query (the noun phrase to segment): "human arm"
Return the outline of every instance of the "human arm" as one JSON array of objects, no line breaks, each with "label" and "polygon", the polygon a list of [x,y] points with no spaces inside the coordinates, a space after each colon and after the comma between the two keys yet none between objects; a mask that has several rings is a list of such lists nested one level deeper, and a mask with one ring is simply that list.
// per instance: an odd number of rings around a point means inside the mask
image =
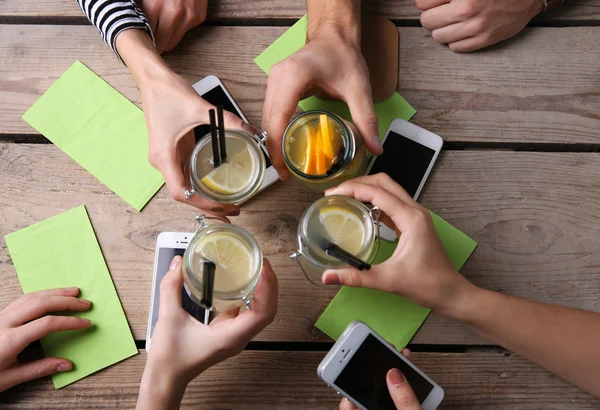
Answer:
[{"label": "human arm", "polygon": [[80,291],[76,288],[46,290],[27,294],[7,305],[0,313],[0,392],[26,381],[51,375],[58,372],[71,371],[72,363],[67,359],[56,357],[49,357],[25,363],[19,361],[18,356],[29,344],[51,333],[69,330],[81,330],[89,327],[91,322],[87,319],[71,316],[48,315],[53,312],[76,311],[85,311],[91,306],[89,301],[76,298]]},{"label": "human arm", "polygon": [[261,123],[269,136],[267,144],[274,165],[280,177],[286,179],[289,175],[283,160],[281,142],[284,131],[296,109],[299,101],[311,94],[326,95],[332,98],[342,100],[348,104],[354,122],[363,137],[368,148],[377,155],[383,152],[378,137],[377,117],[374,110],[367,66],[361,52],[361,0],[307,0],[308,22],[307,44],[293,55],[272,67],[269,76]]},{"label": "human arm", "polygon": [[399,243],[392,257],[382,264],[373,266],[370,271],[360,272],[351,268],[323,273],[323,282],[327,284],[339,283],[350,286],[368,287],[396,293],[413,301],[466,324],[474,330],[494,342],[532,361],[596,396],[600,395],[600,314],[581,310],[527,300],[482,289],[472,284],[455,270],[447,257],[436,233],[429,212],[415,201],[397,184],[384,174],[358,178],[326,192],[327,195],[338,194],[350,196],[364,202],[371,202],[384,212],[382,219],[387,225],[396,229],[399,237]]},{"label": "human arm", "polygon": [[181,305],[181,293],[183,285],[183,277],[181,269],[182,258],[178,256],[173,259],[169,271],[161,282],[159,317],[152,339],[152,343],[141,383],[140,392],[137,405],[138,409],[151,410],[178,409],[188,383],[205,370],[218,363],[241,352],[252,338],[273,321],[277,310],[277,279],[268,261],[264,259],[262,275],[256,289],[252,310],[232,311],[220,314],[207,326],[201,323],[184,311]]}]

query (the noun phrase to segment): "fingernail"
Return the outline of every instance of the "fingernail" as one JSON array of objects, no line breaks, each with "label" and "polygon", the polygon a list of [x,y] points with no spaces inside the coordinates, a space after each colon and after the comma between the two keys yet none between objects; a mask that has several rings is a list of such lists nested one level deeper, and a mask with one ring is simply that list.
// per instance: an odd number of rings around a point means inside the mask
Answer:
[{"label": "fingernail", "polygon": [[181,257],[177,256],[172,261],[170,265],[170,270],[172,271],[178,269],[181,263]]},{"label": "fingernail", "polygon": [[56,369],[59,372],[70,371],[72,368],[72,364],[68,363],[62,363],[57,366]]},{"label": "fingernail", "polygon": [[372,138],[372,142],[374,146],[378,148],[381,152],[383,152],[383,148],[380,140],[378,136],[373,136]]},{"label": "fingernail", "polygon": [[84,299],[79,299],[79,302],[84,305],[88,307],[91,306],[91,301]]},{"label": "fingernail", "polygon": [[67,292],[73,292],[78,291],[78,288],[76,287],[68,287],[64,289]]},{"label": "fingernail", "polygon": [[240,210],[234,210],[230,212],[226,215],[229,216],[239,216],[240,214]]},{"label": "fingernail", "polygon": [[325,274],[323,278],[323,283],[326,285],[337,285],[341,284],[341,282],[339,276],[336,274]]},{"label": "fingernail", "polygon": [[389,380],[392,385],[399,385],[403,383],[404,383],[405,379],[403,375],[399,370],[394,368],[395,369],[391,369],[388,373]]},{"label": "fingernail", "polygon": [[91,321],[89,319],[85,318],[79,318],[81,321],[88,325],[92,324],[91,323]]}]

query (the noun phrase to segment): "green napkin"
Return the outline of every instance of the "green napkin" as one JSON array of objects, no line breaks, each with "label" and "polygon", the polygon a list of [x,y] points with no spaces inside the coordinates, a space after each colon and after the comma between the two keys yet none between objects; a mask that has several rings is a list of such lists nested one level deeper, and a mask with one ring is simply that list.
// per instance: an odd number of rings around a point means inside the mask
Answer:
[{"label": "green napkin", "polygon": [[23,115],[23,119],[45,136],[79,164],[97,178],[139,212],[163,184],[162,175],[148,163],[148,140],[146,127],[142,111],[115,90],[81,63],[77,61],[60,77],[38,101]]},{"label": "green napkin", "polygon": [[[404,348],[412,338],[428,315],[430,310],[415,304],[397,295],[370,289],[343,287],[326,309],[317,322],[315,326],[334,339],[338,338],[352,321],[359,320],[367,324],[379,334],[399,349]],[[454,266],[458,270],[462,267],[477,246],[476,242],[435,214],[431,213],[436,230],[448,255]],[[388,259],[393,253],[397,245],[397,241],[393,243],[382,240],[379,251],[374,263],[378,264]]]},{"label": "green napkin", "polygon": [[50,334],[40,340],[46,357],[56,356],[68,359],[74,364],[73,371],[54,374],[53,380],[56,390],[106,367],[132,356],[138,352],[126,318],[85,208],[81,206],[6,236],[5,239],[24,293],[29,293],[45,289],[75,286],[80,288],[80,297],[91,300],[92,306],[88,311],[79,313],[68,313],[90,319],[93,327],[80,331],[67,331]]},{"label": "green napkin", "polygon": [[[254,60],[259,67],[268,74],[273,65],[283,60],[302,48],[305,44],[307,25],[307,16],[305,15],[272,44]],[[384,134],[392,120],[396,118],[401,118],[407,120],[413,117],[416,111],[412,106],[397,93],[394,93],[391,97],[374,105],[379,121],[379,137],[383,138]],[[304,111],[315,110],[321,110],[333,112],[348,120],[352,120],[350,114],[348,107],[345,103],[338,101],[329,101],[321,100],[315,97],[311,97],[300,102],[299,105]]]}]

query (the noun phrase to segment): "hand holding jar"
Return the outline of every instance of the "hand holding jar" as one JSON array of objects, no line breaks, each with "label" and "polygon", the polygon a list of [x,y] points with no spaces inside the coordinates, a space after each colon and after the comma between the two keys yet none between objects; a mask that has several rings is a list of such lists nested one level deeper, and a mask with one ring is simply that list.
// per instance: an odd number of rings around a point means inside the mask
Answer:
[{"label": "hand holding jar", "polygon": [[370,270],[362,272],[350,267],[336,270],[327,270],[322,277],[323,284],[342,284],[347,286],[373,288],[398,294],[420,305],[443,312],[455,305],[474,286],[454,269],[436,233],[431,216],[427,210],[411,198],[409,194],[388,176],[384,173],[357,178],[327,191],[325,195],[345,195],[366,203],[371,203],[381,210],[381,220],[389,227],[396,230],[400,241],[392,257],[381,264],[372,266]]}]

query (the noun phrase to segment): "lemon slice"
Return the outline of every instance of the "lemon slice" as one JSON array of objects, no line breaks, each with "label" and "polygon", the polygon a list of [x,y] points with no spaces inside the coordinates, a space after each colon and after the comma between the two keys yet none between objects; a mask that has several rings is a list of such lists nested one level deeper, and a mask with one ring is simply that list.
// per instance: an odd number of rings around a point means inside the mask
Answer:
[{"label": "lemon slice", "polygon": [[225,162],[205,176],[202,181],[209,189],[219,194],[230,195],[244,191],[251,183],[255,175],[255,170],[256,166],[254,157],[248,147],[244,147],[243,149],[235,154]]},{"label": "lemon slice", "polygon": [[330,206],[322,209],[319,213],[319,219],[327,234],[334,243],[346,251],[356,256],[362,248],[365,236],[365,230],[363,222],[356,214],[343,207],[337,206]]},{"label": "lemon slice", "polygon": [[215,290],[221,292],[228,292],[238,290],[244,287],[249,281],[251,274],[253,262],[251,254],[248,247],[240,237],[230,233],[216,232],[209,235],[198,243],[196,247],[195,252],[203,258],[215,263],[216,267],[215,278]]}]

